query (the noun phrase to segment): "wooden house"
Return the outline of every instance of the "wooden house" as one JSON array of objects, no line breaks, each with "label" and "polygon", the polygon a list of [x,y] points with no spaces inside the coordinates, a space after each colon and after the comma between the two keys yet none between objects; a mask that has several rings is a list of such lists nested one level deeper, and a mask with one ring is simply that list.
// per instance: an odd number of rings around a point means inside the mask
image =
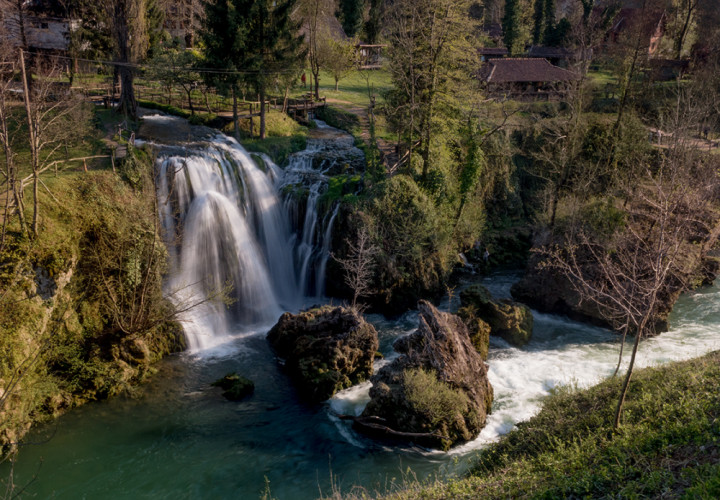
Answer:
[{"label": "wooden house", "polygon": [[508,49],[501,47],[483,47],[478,49],[478,53],[480,57],[481,61],[485,62],[491,59],[503,58],[508,56]]},{"label": "wooden house", "polygon": [[563,98],[572,84],[580,78],[576,73],[553,65],[546,59],[530,58],[507,58],[505,59],[493,59],[486,62],[481,68],[479,76],[490,96],[535,100]]}]

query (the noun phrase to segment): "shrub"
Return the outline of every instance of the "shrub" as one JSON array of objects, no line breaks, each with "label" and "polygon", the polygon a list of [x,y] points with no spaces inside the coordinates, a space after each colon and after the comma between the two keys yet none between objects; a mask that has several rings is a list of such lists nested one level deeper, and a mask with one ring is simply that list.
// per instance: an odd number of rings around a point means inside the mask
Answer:
[{"label": "shrub", "polygon": [[455,420],[457,416],[467,411],[469,401],[466,395],[443,382],[438,380],[434,372],[419,368],[404,371],[404,380],[405,394],[408,401],[416,411],[424,416],[434,427],[444,422]]}]

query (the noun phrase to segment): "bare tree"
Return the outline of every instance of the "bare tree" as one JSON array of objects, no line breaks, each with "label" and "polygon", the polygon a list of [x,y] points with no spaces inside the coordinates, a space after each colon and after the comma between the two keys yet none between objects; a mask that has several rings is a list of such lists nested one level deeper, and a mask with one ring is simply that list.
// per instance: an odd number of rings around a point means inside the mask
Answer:
[{"label": "bare tree", "polygon": [[308,60],[313,78],[315,99],[319,99],[319,79],[320,72],[323,67],[323,40],[330,38],[330,34],[327,26],[325,20],[334,13],[335,3],[330,0],[301,0],[298,5],[295,15],[301,19],[301,30],[306,38]]},{"label": "bare tree", "polygon": [[54,81],[60,73],[58,65],[52,65],[46,70],[35,71],[41,76],[36,80],[35,89],[31,96],[27,84],[28,78],[23,60],[23,52],[20,51],[20,65],[23,76],[25,110],[28,127],[28,140],[31,156],[31,164],[33,183],[33,214],[31,232],[37,237],[40,211],[39,200],[39,189],[41,185],[47,189],[39,176],[50,165],[55,154],[68,141],[83,134],[84,128],[80,125],[88,122],[80,117],[84,111],[82,98],[59,86]]},{"label": "bare tree", "polygon": [[345,273],[345,283],[353,292],[352,308],[356,307],[358,298],[369,295],[371,288],[373,272],[375,265],[374,257],[378,252],[378,248],[371,241],[370,235],[365,225],[362,225],[357,234],[355,241],[346,240],[349,249],[347,258],[343,258],[333,257],[342,267]]},{"label": "bare tree", "polygon": [[540,251],[546,258],[544,266],[559,271],[572,283],[582,300],[595,305],[601,317],[618,331],[635,333],[635,339],[628,368],[624,378],[614,417],[614,428],[619,427],[624,402],[632,375],[639,345],[642,338],[654,335],[678,294],[689,287],[696,274],[695,266],[711,248],[717,238],[720,227],[710,227],[710,221],[715,221],[716,202],[720,185],[717,169],[708,155],[704,157],[678,143],[677,147],[666,152],[657,165],[644,165],[632,193],[631,203],[624,205],[606,206],[606,211],[593,220],[581,219],[566,233],[561,243],[547,245]]},{"label": "bare tree", "polygon": [[22,185],[18,175],[14,142],[14,136],[11,131],[11,119],[9,97],[14,75],[18,66],[17,53],[11,49],[8,39],[0,26],[0,147],[3,151],[4,163],[0,168],[0,176],[2,176],[4,197],[2,201],[4,206],[2,228],[0,238],[0,250],[5,244],[8,224],[13,213],[18,216],[22,232],[26,232],[27,228],[24,216],[24,209]]}]

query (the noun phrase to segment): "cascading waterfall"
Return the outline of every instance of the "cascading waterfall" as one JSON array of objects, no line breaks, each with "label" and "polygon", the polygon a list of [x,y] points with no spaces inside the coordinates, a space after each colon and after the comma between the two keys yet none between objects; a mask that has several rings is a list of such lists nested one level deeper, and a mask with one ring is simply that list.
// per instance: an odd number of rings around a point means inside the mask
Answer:
[{"label": "cascading waterfall", "polygon": [[[307,149],[292,156],[286,169],[280,169],[266,155],[251,155],[231,138],[220,135],[201,145],[189,145],[181,151],[170,151],[159,158],[159,183],[160,217],[165,231],[173,276],[167,284],[167,294],[179,308],[191,351],[203,350],[226,341],[234,330],[250,330],[273,323],[282,311],[298,309],[308,297],[321,297],[324,292],[325,272],[331,249],[332,227],[338,212],[337,205],[320,214],[320,200],[327,188],[328,178],[325,173],[333,161],[316,161],[315,155],[327,147],[321,140],[309,141]],[[301,186],[308,194],[303,207],[289,192],[282,201],[281,194],[290,186]],[[290,221],[290,214],[299,212],[304,213],[301,221]],[[233,290],[226,297],[230,284]]]}]

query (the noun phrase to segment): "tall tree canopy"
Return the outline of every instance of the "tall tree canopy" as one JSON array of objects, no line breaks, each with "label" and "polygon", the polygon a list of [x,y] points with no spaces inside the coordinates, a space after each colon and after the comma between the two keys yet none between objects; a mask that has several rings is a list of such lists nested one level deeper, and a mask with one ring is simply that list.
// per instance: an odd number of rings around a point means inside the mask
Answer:
[{"label": "tall tree canopy", "polygon": [[365,4],[364,0],[339,0],[339,17],[346,35],[353,38],[361,28],[363,20],[363,13]]},{"label": "tall tree canopy", "polygon": [[237,94],[241,83],[248,84],[256,90],[260,99],[260,137],[265,138],[265,101],[268,85],[280,73],[284,72],[294,60],[304,57],[301,50],[302,39],[298,34],[299,26],[291,20],[290,15],[296,0],[273,1],[269,0],[210,0],[206,5],[205,24],[201,34],[205,47],[205,65],[217,71],[205,77],[222,91],[230,92],[234,97],[234,113],[237,131]]},{"label": "tall tree canopy", "polygon": [[247,8],[245,18],[248,28],[245,32],[248,36],[245,44],[247,51],[243,66],[247,72],[246,81],[254,87],[260,98],[260,138],[265,138],[265,116],[266,110],[265,101],[268,86],[278,73],[284,72],[291,65],[294,60],[304,57],[302,49],[303,38],[298,35],[299,25],[292,20],[290,15],[297,0],[244,0]]},{"label": "tall tree canopy", "polygon": [[514,54],[517,53],[519,39],[520,37],[520,15],[518,1],[516,0],[505,0],[505,12],[502,19],[503,37],[504,43],[510,54]]},{"label": "tall tree canopy", "polygon": [[469,76],[476,63],[471,56],[474,52],[469,43],[469,38],[473,32],[472,21],[469,16],[469,1],[440,0],[398,0],[388,9],[388,37],[390,44],[391,74],[395,89],[388,100],[392,109],[392,124],[407,143],[411,154],[415,144],[418,145],[422,161],[422,177],[426,180],[430,164],[431,146],[436,130],[436,113],[441,106],[450,102],[462,87],[462,78]]}]

